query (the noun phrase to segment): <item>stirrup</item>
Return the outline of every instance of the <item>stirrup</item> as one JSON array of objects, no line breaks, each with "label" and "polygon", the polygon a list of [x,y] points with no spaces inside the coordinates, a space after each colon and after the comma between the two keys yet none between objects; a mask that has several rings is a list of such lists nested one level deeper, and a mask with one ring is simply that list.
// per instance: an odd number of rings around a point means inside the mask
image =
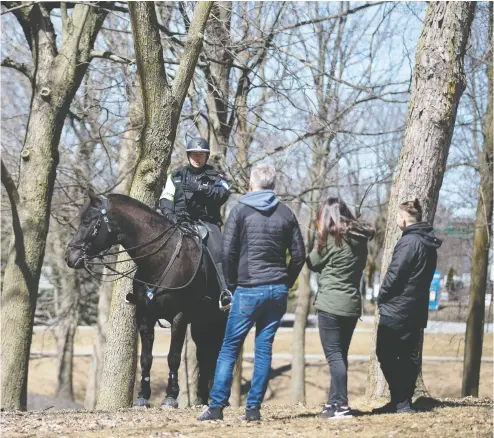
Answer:
[{"label": "stirrup", "polygon": [[[221,311],[227,311],[231,308],[232,300],[232,293],[227,289],[223,289],[220,294],[219,299],[219,307]],[[224,301],[228,304],[223,305],[223,301]]]}]

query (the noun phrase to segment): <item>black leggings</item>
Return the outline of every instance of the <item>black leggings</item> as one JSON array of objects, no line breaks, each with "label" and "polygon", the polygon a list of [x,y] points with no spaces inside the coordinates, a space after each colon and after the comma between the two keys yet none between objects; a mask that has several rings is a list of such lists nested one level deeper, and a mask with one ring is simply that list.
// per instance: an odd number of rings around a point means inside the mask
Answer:
[{"label": "black leggings", "polygon": [[328,398],[328,404],[348,405],[348,400],[347,390],[348,352],[351,340],[358,318],[356,317],[345,317],[336,315],[322,311],[318,311],[318,324],[320,337],[325,356],[328,362],[330,368],[331,380]]}]

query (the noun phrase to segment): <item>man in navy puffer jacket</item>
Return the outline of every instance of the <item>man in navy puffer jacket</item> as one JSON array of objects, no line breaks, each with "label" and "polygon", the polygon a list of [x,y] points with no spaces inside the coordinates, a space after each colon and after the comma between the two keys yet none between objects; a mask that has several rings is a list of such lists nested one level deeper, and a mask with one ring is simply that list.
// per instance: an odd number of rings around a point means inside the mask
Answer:
[{"label": "man in navy puffer jacket", "polygon": [[256,324],[255,358],[252,385],[247,398],[245,420],[251,421],[260,419],[260,409],[268,383],[268,374],[271,366],[272,344],[282,316],[286,311],[288,292],[295,282],[305,261],[305,247],[297,220],[293,212],[276,198],[274,190],[276,172],[272,165],[258,165],[252,169],[250,183],[250,192],[241,198],[238,204],[230,214],[224,229],[222,259],[226,282],[231,291],[235,291],[229,316],[223,345],[218,358],[209,407],[197,419],[201,421],[223,419],[222,409],[228,405],[231,388],[234,364],[246,336],[251,328]]}]

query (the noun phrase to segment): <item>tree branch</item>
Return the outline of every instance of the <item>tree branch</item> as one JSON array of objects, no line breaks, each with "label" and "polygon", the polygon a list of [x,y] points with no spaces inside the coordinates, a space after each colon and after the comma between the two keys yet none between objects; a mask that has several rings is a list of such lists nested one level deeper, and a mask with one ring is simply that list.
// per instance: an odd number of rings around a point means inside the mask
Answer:
[{"label": "tree branch", "polygon": [[19,63],[14,61],[8,57],[1,61],[1,66],[14,69],[21,73],[26,77],[28,78],[31,83],[33,79],[31,71],[30,70],[27,66],[27,65],[23,63]]},{"label": "tree branch", "polygon": [[99,51],[91,50],[90,55],[91,59],[96,58],[98,58],[110,60],[119,63],[127,64],[130,65],[135,64],[135,59],[133,59],[114,54],[108,51]]},{"label": "tree branch", "polygon": [[31,2],[26,2],[19,5],[9,7],[9,4],[13,3],[11,2],[5,2],[4,5],[6,5],[8,9],[2,11],[0,15],[4,15],[8,13],[13,12],[22,8],[30,7],[31,6],[37,3],[37,1],[33,1]]},{"label": "tree branch", "polygon": [[19,195],[15,183],[5,165],[2,158],[1,163],[1,181],[5,188],[7,192],[12,208],[16,207],[19,201]]},{"label": "tree branch", "polygon": [[185,46],[180,62],[177,73],[173,82],[172,89],[172,93],[176,100],[181,108],[186,96],[189,85],[194,74],[195,69],[190,67],[196,65],[202,48],[205,27],[211,10],[213,5],[211,1],[197,3],[192,21],[190,25],[188,37]]},{"label": "tree branch", "polygon": [[384,4],[389,2],[387,1],[377,1],[379,2],[367,3],[357,7],[353,9],[350,9],[341,13],[315,19],[306,20],[304,21],[298,22],[292,25],[286,26],[277,30],[276,33],[280,33],[289,30],[311,24],[316,24],[322,22],[340,18],[342,18],[355,13],[363,9]]}]

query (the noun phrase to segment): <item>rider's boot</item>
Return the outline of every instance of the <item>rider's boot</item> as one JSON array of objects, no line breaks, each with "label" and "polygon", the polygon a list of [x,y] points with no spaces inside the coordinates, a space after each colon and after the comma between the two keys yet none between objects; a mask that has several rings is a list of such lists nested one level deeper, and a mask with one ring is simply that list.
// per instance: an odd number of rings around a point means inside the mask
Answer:
[{"label": "rider's boot", "polygon": [[216,268],[220,289],[221,291],[219,301],[219,306],[221,310],[226,311],[230,309],[232,301],[232,293],[228,288],[226,284],[225,279],[223,272],[222,263],[217,261],[215,264],[215,270]]}]

